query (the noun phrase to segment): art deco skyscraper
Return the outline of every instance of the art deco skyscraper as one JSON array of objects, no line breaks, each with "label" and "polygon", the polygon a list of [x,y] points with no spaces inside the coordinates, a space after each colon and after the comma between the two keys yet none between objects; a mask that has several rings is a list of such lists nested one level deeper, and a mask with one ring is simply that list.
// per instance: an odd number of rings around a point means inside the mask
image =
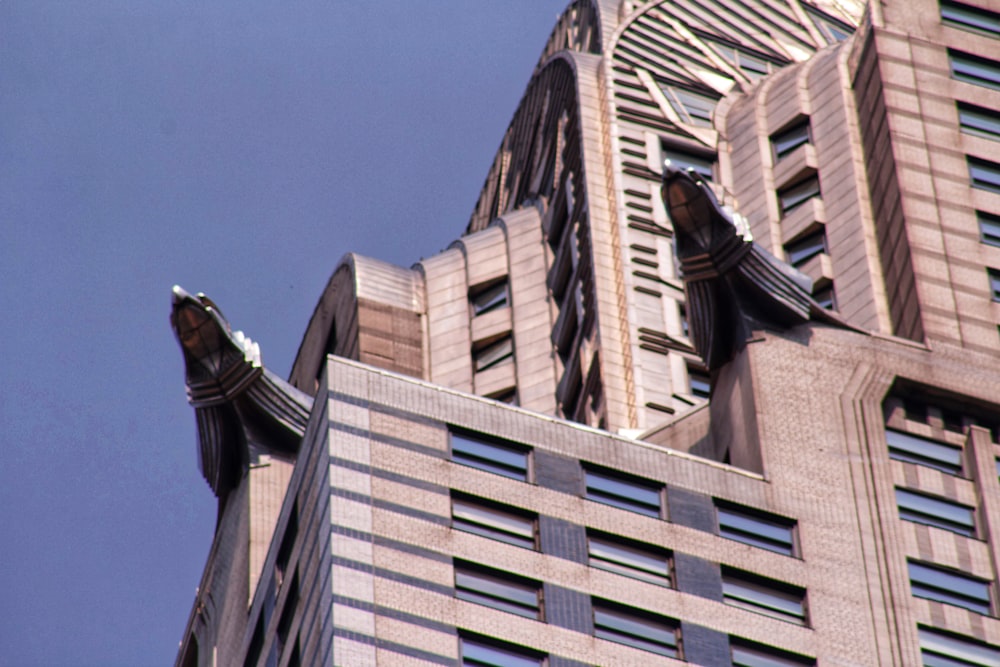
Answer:
[{"label": "art deco skyscraper", "polygon": [[178,665],[821,665],[1000,665],[997,575],[1000,570],[1000,161],[1000,7],[985,0],[885,0],[867,6],[850,0],[672,0],[577,0],[559,18],[494,160],[464,233],[449,249],[408,269],[350,254],[337,265],[309,323],[288,383],[262,369],[254,344],[231,331],[212,301],[176,290],[173,319],[187,364],[189,397],[198,418],[201,468],[220,502],[216,535],[178,658]]}]

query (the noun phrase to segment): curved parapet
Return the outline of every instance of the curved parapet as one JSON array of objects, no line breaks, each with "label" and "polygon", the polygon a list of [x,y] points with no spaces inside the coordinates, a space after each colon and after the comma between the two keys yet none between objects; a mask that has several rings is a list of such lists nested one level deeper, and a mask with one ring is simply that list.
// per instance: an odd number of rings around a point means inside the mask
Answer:
[{"label": "curved parapet", "polygon": [[708,185],[690,171],[679,170],[668,164],[664,170],[663,199],[675,233],[676,251],[685,285],[691,339],[709,370],[716,370],[731,359],[745,344],[754,328],[766,327],[782,329],[813,320],[851,328],[840,316],[825,309],[812,298],[812,280],[773,256],[754,242],[748,229],[738,215],[731,216],[722,209]]},{"label": "curved parapet", "polygon": [[188,401],[195,409],[199,441],[199,464],[206,480],[221,503],[238,483],[254,456],[260,453],[272,453],[289,456],[296,454],[312,407],[312,399],[263,367],[258,346],[238,331],[234,332],[217,306],[204,294],[192,295],[175,285],[170,321],[184,356]]}]

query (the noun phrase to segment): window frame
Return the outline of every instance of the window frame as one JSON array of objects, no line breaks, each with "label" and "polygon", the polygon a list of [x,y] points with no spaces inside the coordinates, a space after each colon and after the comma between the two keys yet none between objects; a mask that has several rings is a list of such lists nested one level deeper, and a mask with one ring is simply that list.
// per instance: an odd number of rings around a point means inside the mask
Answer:
[{"label": "window frame", "polygon": [[[673,588],[673,574],[672,553],[668,550],[649,544],[633,540],[609,533],[587,529],[588,566],[648,583],[668,588]],[[604,553],[595,554],[594,542],[604,549]],[[653,560],[658,565],[662,562],[662,572],[657,572],[652,565]],[[642,559],[648,561],[644,565]]]},{"label": "window frame", "polygon": [[[532,447],[482,434],[451,427],[449,431],[449,455],[452,462],[519,481],[530,482],[532,478]],[[455,450],[456,438],[461,442],[475,445],[483,451],[475,452],[476,447]],[[484,455],[490,450],[501,455],[501,461]],[[523,456],[524,462],[523,468],[514,463],[516,456]],[[460,455],[456,458],[456,450]]]},{"label": "window frame", "polygon": [[1000,215],[978,210],[976,212],[980,233],[980,242],[986,245],[996,247],[1000,247]]},{"label": "window frame", "polygon": [[[731,540],[791,557],[799,557],[797,521],[786,517],[716,498],[715,502],[716,514],[720,536]],[[737,518],[746,523],[754,523],[774,534],[778,528],[788,535],[788,541],[780,540],[775,536],[763,537],[758,532],[753,532],[743,527],[724,524],[722,519],[724,514]]]},{"label": "window frame", "polygon": [[[584,498],[596,502],[656,519],[663,519],[665,510],[664,494],[665,486],[662,482],[651,480],[615,470],[584,463]],[[657,500],[654,512],[652,502],[639,500],[633,496],[616,493],[612,487],[617,484],[630,487],[634,490],[644,491],[654,494]],[[601,482],[605,488],[595,487],[590,480]]]},{"label": "window frame", "polygon": [[506,363],[512,363],[514,359],[514,344],[512,332],[484,345],[472,349],[472,362],[474,373],[479,373]]},{"label": "window frame", "polygon": [[[531,550],[538,551],[538,515],[534,512],[484,499],[473,495],[452,490],[450,498],[451,502],[451,525],[453,529]],[[520,524],[528,530],[517,530],[505,527],[505,518],[508,525]],[[499,520],[481,520],[476,517],[476,512],[495,518]],[[460,513],[456,513],[456,502],[465,506]]]},{"label": "window frame", "polygon": [[[918,624],[918,635],[922,661],[925,667],[953,667],[960,664],[972,667],[989,667],[1000,663],[1000,647],[988,644],[973,638]],[[929,652],[931,659],[938,655],[946,661],[927,661]]]},{"label": "window frame", "polygon": [[776,192],[782,216],[783,218],[809,201],[816,198],[822,199],[821,185],[818,173],[814,173],[809,176],[798,181],[792,185],[783,187]]},{"label": "window frame", "polygon": [[[469,602],[533,620],[545,621],[542,589],[543,582],[457,558],[453,560],[454,582],[454,594],[457,599]],[[529,600],[534,599],[533,605]]]},{"label": "window frame", "polygon": [[806,601],[806,589],[731,567],[721,566],[724,604],[793,624],[808,627],[808,611]]},{"label": "window frame", "polygon": [[471,290],[468,298],[473,317],[475,317],[510,306],[510,298],[509,281],[505,276],[503,279],[483,285]]},{"label": "window frame", "polygon": [[[595,637],[667,657],[682,659],[680,636],[680,623],[674,619],[609,600],[593,597],[592,604]],[[665,641],[656,641],[655,636],[663,636]],[[667,638],[672,638],[672,644]]]},{"label": "window frame", "polygon": [[991,295],[991,299],[996,302],[1000,302],[1000,270],[989,267],[986,268],[987,272]]},{"label": "window frame", "polygon": [[812,143],[810,118],[806,117],[771,135],[770,140],[774,154],[775,161],[779,161],[790,154],[803,145]]},{"label": "window frame", "polygon": [[[961,447],[896,429],[887,427],[885,433],[890,459],[907,463],[911,463],[934,469],[943,473],[959,477],[964,477],[964,452]],[[957,462],[950,461],[953,455]]]},{"label": "window frame", "polygon": [[965,83],[996,90],[1000,90],[1000,62],[948,47],[949,69],[952,79]]},{"label": "window frame", "polygon": [[[1000,37],[1000,14],[983,8],[957,2],[953,0],[940,0],[939,4],[942,22],[945,25],[991,37]],[[976,22],[976,18],[985,19],[986,27]]]},{"label": "window frame", "polygon": [[[934,564],[908,559],[908,572],[912,596],[954,606],[985,616],[991,616],[992,608],[991,582],[964,572]],[[929,579],[935,576],[940,579],[936,582]]]},{"label": "window frame", "polygon": [[[940,496],[935,496],[905,488],[896,487],[895,490],[899,519],[944,530],[973,539],[977,539],[978,533],[976,521],[975,508]],[[909,496],[924,503],[922,508],[917,506],[915,501],[907,506],[900,504],[900,498]],[[956,519],[954,513],[959,510],[968,515],[971,520],[967,523]],[[936,514],[928,510],[936,506],[939,510],[951,511],[953,518],[949,518],[940,512]]]},{"label": "window frame", "polygon": [[[543,667],[546,663],[546,654],[529,648],[501,641],[493,638],[475,635],[460,630],[458,634],[459,644],[458,652],[462,667]],[[488,653],[501,654],[497,656],[503,662],[492,662]],[[480,655],[469,655],[466,646]]]},{"label": "window frame", "polygon": [[798,269],[814,257],[823,254],[828,254],[828,245],[824,225],[809,233],[801,235],[797,239],[785,244],[783,248],[789,264]]},{"label": "window frame", "polygon": [[957,100],[956,105],[959,122],[959,128],[961,132],[989,140],[1000,141],[1000,112],[987,108]]},{"label": "window frame", "polygon": [[674,85],[664,84],[660,86],[670,105],[683,122],[697,127],[712,128],[713,124],[711,119],[720,98],[711,96],[702,92],[698,92]]},{"label": "window frame", "polygon": [[972,156],[966,156],[971,187],[993,193],[1000,194],[1000,163],[998,163]]},{"label": "window frame", "polygon": [[[730,636],[730,648],[731,660],[733,667],[812,667],[816,666],[816,659],[768,645],[755,642],[740,637]],[[753,661],[737,661],[744,659],[737,655],[737,650],[745,652]]]}]

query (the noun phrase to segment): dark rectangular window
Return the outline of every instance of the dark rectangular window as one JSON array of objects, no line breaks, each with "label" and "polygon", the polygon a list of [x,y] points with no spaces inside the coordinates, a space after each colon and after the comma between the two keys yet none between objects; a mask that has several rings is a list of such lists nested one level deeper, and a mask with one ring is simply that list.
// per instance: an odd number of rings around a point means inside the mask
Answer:
[{"label": "dark rectangular window", "polygon": [[971,182],[972,186],[981,189],[1000,194],[1000,164],[993,162],[969,156],[967,160]]},{"label": "dark rectangular window", "polygon": [[790,187],[784,189],[778,192],[781,209],[783,214],[786,214],[812,198],[819,197],[821,193],[818,175],[814,175]]},{"label": "dark rectangular window", "polygon": [[589,566],[667,587],[671,586],[670,569],[670,553],[660,548],[612,535],[588,531]]},{"label": "dark rectangular window", "polygon": [[511,335],[507,335],[498,340],[478,348],[475,348],[472,353],[474,369],[477,373],[496,366],[513,361],[513,339]]},{"label": "dark rectangular window", "polygon": [[694,368],[688,367],[688,375],[692,394],[705,399],[710,399],[711,385],[710,375],[706,372]]},{"label": "dark rectangular window", "polygon": [[452,458],[454,462],[522,481],[528,481],[528,462],[530,449],[513,443],[504,443],[482,436],[452,431],[450,434]]},{"label": "dark rectangular window", "polygon": [[462,667],[540,667],[545,664],[545,654],[522,647],[497,641],[491,638],[472,636],[463,634],[459,637]]},{"label": "dark rectangular window", "polygon": [[794,533],[796,521],[757,510],[727,503],[717,500],[716,504],[721,536],[747,544],[790,556],[795,555]]},{"label": "dark rectangular window", "polygon": [[669,161],[674,168],[684,170],[692,170],[706,181],[713,181],[713,165],[716,159],[714,155],[702,155],[674,149],[663,144],[662,151],[662,155],[665,162]]},{"label": "dark rectangular window", "polygon": [[918,629],[923,667],[995,667],[1000,664],[1000,648],[983,643],[973,638],[945,632],[936,629],[920,626]]},{"label": "dark rectangular window", "polygon": [[1000,216],[981,211],[976,211],[980,232],[980,239],[982,243],[993,246],[1000,247]]},{"label": "dark rectangular window", "polygon": [[982,8],[948,0],[941,0],[941,15],[944,23],[956,27],[977,32],[993,37],[1000,37],[1000,14]]},{"label": "dark rectangular window", "polygon": [[1000,90],[1000,62],[984,58],[952,49],[948,49],[952,78],[960,81],[994,89]]},{"label": "dark rectangular window", "polygon": [[593,603],[595,637],[624,644],[635,648],[670,657],[679,657],[678,642],[678,625],[675,620],[605,600],[594,598]]},{"label": "dark rectangular window", "polygon": [[462,561],[456,560],[454,565],[455,571],[455,594],[457,598],[528,618],[542,619],[539,591],[542,583],[505,572],[488,568]]},{"label": "dark rectangular window", "polygon": [[886,438],[891,459],[930,467],[952,475],[962,475],[962,452],[961,448],[948,444],[893,430],[886,429]]},{"label": "dark rectangular window", "polygon": [[748,641],[741,638],[731,637],[730,642],[732,663],[733,667],[810,667],[816,664],[815,660],[811,658],[779,649],[771,646]]},{"label": "dark rectangular window", "polygon": [[827,252],[825,231],[822,226],[819,229],[784,246],[788,262],[798,269],[811,259],[817,255]]},{"label": "dark rectangular window", "polygon": [[1000,302],[1000,270],[989,268],[987,270],[991,296],[992,300]]},{"label": "dark rectangular window", "polygon": [[928,599],[964,608],[983,615],[989,615],[991,607],[989,590],[990,582],[957,571],[912,561],[908,562],[912,595],[918,597]]},{"label": "dark rectangular window", "polygon": [[969,537],[975,537],[976,533],[973,508],[939,497],[933,497],[904,489],[896,488],[896,496],[900,518],[912,522],[939,528]]},{"label": "dark rectangular window", "polygon": [[613,471],[600,469],[586,468],[585,473],[587,499],[657,518],[661,517],[663,484]]},{"label": "dark rectangular window", "polygon": [[453,528],[528,549],[537,549],[536,535],[537,515],[515,508],[482,499],[452,492],[452,524]]},{"label": "dark rectangular window", "polygon": [[285,531],[281,541],[275,563],[275,576],[277,585],[280,586],[283,581],[289,565],[291,556],[297,536],[298,524],[298,509],[296,500],[293,504],[292,509],[290,513]]},{"label": "dark rectangular window", "polygon": [[993,110],[958,101],[957,105],[961,130],[966,133],[992,140],[1000,140],[1000,113]]},{"label": "dark rectangular window", "polygon": [[776,158],[779,159],[791,153],[800,146],[810,142],[810,124],[808,118],[781,132],[777,133],[770,138],[773,146]]},{"label": "dark rectangular window", "polygon": [[479,315],[508,306],[509,304],[508,284],[507,279],[503,281],[478,290],[469,296],[470,304],[471,304],[474,316]]},{"label": "dark rectangular window", "polygon": [[722,571],[724,603],[784,621],[800,625],[806,625],[805,593],[804,589],[723,566]]},{"label": "dark rectangular window", "polygon": [[831,284],[826,287],[818,289],[813,293],[813,299],[822,307],[829,310],[836,310],[837,306],[836,293],[833,285]]}]

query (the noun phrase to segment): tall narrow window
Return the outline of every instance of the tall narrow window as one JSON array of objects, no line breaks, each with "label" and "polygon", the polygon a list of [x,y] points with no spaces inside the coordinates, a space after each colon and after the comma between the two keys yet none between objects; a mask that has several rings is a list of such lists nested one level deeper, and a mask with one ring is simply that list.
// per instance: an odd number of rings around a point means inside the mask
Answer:
[{"label": "tall narrow window", "polygon": [[669,552],[654,546],[633,541],[613,535],[588,531],[588,549],[590,566],[662,586],[671,586]]},{"label": "tall narrow window", "polygon": [[508,283],[506,279],[501,282],[492,285],[478,290],[469,296],[474,317],[509,305]]},{"label": "tall narrow window", "polygon": [[595,637],[624,644],[635,648],[670,657],[679,657],[678,640],[678,625],[675,620],[605,600],[593,599]]},{"label": "tall narrow window", "polygon": [[537,514],[452,491],[452,528],[529,549],[537,549],[536,535]]},{"label": "tall narrow window", "polygon": [[821,193],[818,175],[814,175],[792,186],[779,191],[778,195],[783,215],[788,213],[812,198],[819,197]]},{"label": "tall narrow window", "polygon": [[528,481],[528,462],[530,449],[513,443],[504,443],[481,436],[453,431],[450,433],[452,461],[521,481]]},{"label": "tall narrow window", "polygon": [[661,518],[663,484],[613,471],[589,468],[585,472],[587,499],[657,518]]},{"label": "tall narrow window", "polygon": [[995,667],[1000,664],[1000,648],[983,643],[973,638],[945,632],[935,629],[921,626],[918,629],[922,660],[925,667]]},{"label": "tall narrow window", "polygon": [[463,633],[460,637],[461,665],[465,667],[541,667],[546,663],[544,654],[523,647],[505,643],[490,638],[470,636]]},{"label": "tall narrow window", "polygon": [[1000,14],[981,8],[950,0],[940,0],[942,21],[946,24],[956,27],[981,33],[991,37],[1000,37]]},{"label": "tall narrow window", "polygon": [[957,106],[959,117],[960,128],[963,132],[991,140],[1000,140],[1000,115],[997,111],[958,101]]},{"label": "tall narrow window", "polygon": [[692,170],[706,181],[713,181],[713,165],[716,159],[714,155],[710,156],[683,151],[664,145],[662,149],[662,155],[665,162],[669,161],[672,167],[683,170]]},{"label": "tall narrow window", "polygon": [[991,606],[989,590],[990,586],[989,582],[963,573],[931,565],[910,561],[908,565],[912,594],[916,597],[924,598],[964,608],[983,615],[989,615]]},{"label": "tall narrow window", "polygon": [[952,49],[948,49],[952,76],[956,80],[994,89],[1000,90],[1000,62],[984,58]]},{"label": "tall narrow window", "polygon": [[989,268],[987,269],[992,301],[1000,301],[1000,270]]},{"label": "tall narrow window", "polygon": [[709,399],[711,392],[711,383],[710,376],[707,372],[688,366],[688,375],[692,394],[701,398]]},{"label": "tall narrow window", "polygon": [[542,583],[505,572],[462,561],[455,560],[455,596],[460,599],[528,618],[541,619],[542,613],[539,597]]},{"label": "tall narrow window", "polygon": [[816,664],[814,659],[770,646],[749,641],[741,638],[730,637],[731,655],[733,667],[810,667]]},{"label": "tall narrow window", "polygon": [[886,438],[891,459],[930,467],[952,475],[962,475],[962,452],[961,448],[894,430],[886,429]]},{"label": "tall narrow window", "polygon": [[1000,194],[1000,164],[986,160],[969,156],[967,159],[971,182],[972,186],[981,189]]},{"label": "tall narrow window", "polygon": [[717,500],[716,504],[721,536],[754,546],[790,556],[795,555],[794,531],[796,522],[786,518]]},{"label": "tall narrow window", "polygon": [[791,153],[797,148],[802,145],[810,142],[810,127],[809,120],[805,119],[786,129],[772,136],[771,140],[775,154],[776,159],[780,159],[785,156]]},{"label": "tall narrow window", "polygon": [[974,508],[939,497],[933,497],[904,489],[896,488],[896,496],[900,518],[912,522],[939,528],[969,537],[975,537],[976,533],[974,518]]},{"label": "tall narrow window", "polygon": [[662,90],[671,106],[683,121],[697,126],[712,127],[711,116],[717,102],[717,98],[673,86],[663,86]]},{"label": "tall narrow window", "polygon": [[805,590],[800,588],[723,566],[722,573],[724,603],[784,621],[800,625],[806,625]]},{"label": "tall narrow window", "polygon": [[1000,247],[1000,216],[981,211],[977,211],[977,218],[979,225],[981,242],[987,245]]}]

